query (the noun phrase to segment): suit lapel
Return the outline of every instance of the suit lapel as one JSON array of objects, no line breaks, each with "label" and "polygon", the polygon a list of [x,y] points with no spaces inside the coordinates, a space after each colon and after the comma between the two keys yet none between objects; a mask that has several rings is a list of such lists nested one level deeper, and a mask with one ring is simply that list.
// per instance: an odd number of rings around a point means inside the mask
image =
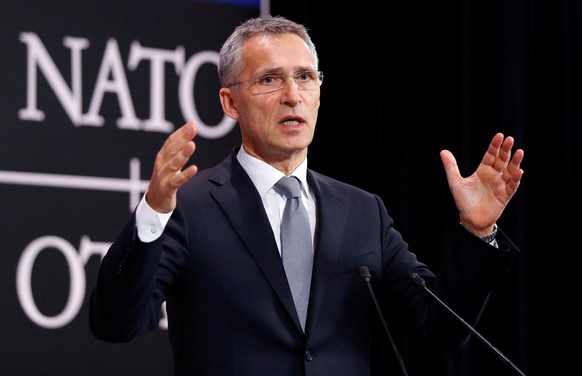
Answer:
[{"label": "suit lapel", "polygon": [[345,225],[347,217],[347,207],[345,201],[340,197],[331,184],[319,178],[318,175],[310,171],[308,174],[308,180],[313,193],[317,199],[318,217],[318,222],[316,235],[314,267],[312,281],[306,331],[308,332],[312,324],[317,321],[325,307],[323,305],[325,300],[324,297],[330,285],[329,281],[335,269],[335,265],[342,248],[342,239],[345,232]]},{"label": "suit lapel", "polygon": [[[210,178],[218,186],[210,193],[225,213],[247,250],[253,258],[292,319],[298,331],[302,332],[274,236],[260,197],[249,177],[237,161],[236,152],[216,169],[216,173]],[[317,200],[318,221],[315,245],[315,255],[306,333],[308,334],[311,323],[317,321],[323,310],[324,297],[336,262],[340,253],[347,214],[347,208],[345,202],[328,182],[309,170],[308,181]]]},{"label": "suit lapel", "polygon": [[261,199],[248,175],[244,171],[233,154],[232,158],[218,169],[210,179],[220,185],[210,193],[225,213],[244,245],[255,261],[268,282],[271,286],[294,322],[299,331],[302,331],[295,309],[292,297],[272,230]]}]

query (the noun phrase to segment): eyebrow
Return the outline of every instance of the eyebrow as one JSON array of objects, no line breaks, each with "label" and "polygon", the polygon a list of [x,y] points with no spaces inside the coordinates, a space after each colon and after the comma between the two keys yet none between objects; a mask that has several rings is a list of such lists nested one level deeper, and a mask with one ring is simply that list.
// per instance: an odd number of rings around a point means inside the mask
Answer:
[{"label": "eyebrow", "polygon": [[[255,77],[257,76],[261,76],[269,74],[287,74],[283,68],[281,67],[274,67],[276,68],[271,68],[265,69],[256,73]],[[316,69],[311,67],[302,66],[298,66],[294,68],[293,73],[301,72],[306,71],[316,71]]]}]

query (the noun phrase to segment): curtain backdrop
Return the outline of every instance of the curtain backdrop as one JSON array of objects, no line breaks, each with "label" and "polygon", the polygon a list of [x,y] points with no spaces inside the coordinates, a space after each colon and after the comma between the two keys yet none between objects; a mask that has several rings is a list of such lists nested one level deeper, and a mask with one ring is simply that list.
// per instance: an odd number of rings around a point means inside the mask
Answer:
[{"label": "curtain backdrop", "polygon": [[[525,149],[524,176],[519,191],[498,224],[524,252],[493,295],[476,329],[527,375],[541,374],[541,368],[553,375],[578,375],[576,355],[577,331],[577,253],[580,249],[579,197],[582,100],[582,3],[578,1],[415,1],[320,2],[271,0],[271,13],[285,16],[308,25],[320,56],[320,67],[325,73],[316,139],[309,152],[310,167],[381,195],[397,225],[419,258],[438,270],[442,252],[449,240],[457,215],[439,156],[440,149],[452,150],[465,177],[474,171],[496,131],[516,137],[516,147]],[[400,344],[410,375],[516,375],[510,367],[474,336],[465,350],[442,356],[401,340]],[[392,371],[399,372],[390,350],[383,357]]]}]

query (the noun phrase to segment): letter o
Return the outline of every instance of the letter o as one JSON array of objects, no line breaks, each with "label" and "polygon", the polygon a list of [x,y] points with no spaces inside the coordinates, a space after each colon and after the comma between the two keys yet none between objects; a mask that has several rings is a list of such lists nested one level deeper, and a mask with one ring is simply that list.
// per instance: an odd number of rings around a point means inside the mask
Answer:
[{"label": "letter o", "polygon": [[203,137],[210,139],[215,139],[223,137],[229,133],[233,129],[236,124],[235,120],[225,115],[223,117],[219,124],[212,126],[206,125],[199,116],[194,104],[193,90],[196,74],[201,66],[206,63],[212,63],[218,66],[218,53],[211,51],[204,51],[196,54],[188,60],[180,77],[179,86],[179,101],[182,112],[185,119],[191,119],[196,122],[198,129],[198,134]]},{"label": "letter o", "polygon": [[[24,311],[31,320],[40,326],[46,328],[53,329],[62,327],[68,324],[78,313],[83,303],[86,286],[86,277],[84,271],[84,266],[80,257],[76,250],[70,243],[63,239],[55,236],[45,236],[37,239],[30,243],[25,249],[20,259],[17,267],[16,282],[17,292],[19,300]],[[38,255],[45,249],[51,247],[61,251],[68,264],[70,280],[70,286],[68,300],[64,309],[60,314],[50,317],[44,315],[38,309],[34,301],[31,283],[31,277],[33,266]]]}]

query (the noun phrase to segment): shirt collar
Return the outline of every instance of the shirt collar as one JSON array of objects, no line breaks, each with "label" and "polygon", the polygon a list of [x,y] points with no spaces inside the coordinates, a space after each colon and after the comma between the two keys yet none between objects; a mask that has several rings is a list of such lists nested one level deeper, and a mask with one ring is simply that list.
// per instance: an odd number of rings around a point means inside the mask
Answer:
[{"label": "shirt collar", "polygon": [[[248,154],[242,145],[237,154],[237,159],[252,180],[260,195],[263,196],[270,190],[277,181],[285,175],[280,171],[263,161]],[[293,172],[291,175],[297,177],[301,182],[302,190],[307,197],[310,197],[310,192],[307,183],[307,157]]]}]

